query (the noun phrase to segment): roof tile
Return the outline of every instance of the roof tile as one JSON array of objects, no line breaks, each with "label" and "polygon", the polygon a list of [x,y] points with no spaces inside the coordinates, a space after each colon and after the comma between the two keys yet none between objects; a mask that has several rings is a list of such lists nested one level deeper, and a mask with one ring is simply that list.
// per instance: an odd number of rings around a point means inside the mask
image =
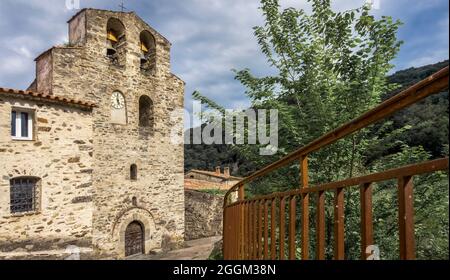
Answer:
[{"label": "roof tile", "polygon": [[39,92],[29,91],[19,90],[7,88],[0,87],[0,94],[15,94],[20,95],[27,96],[31,98],[40,98],[50,100],[54,102],[63,103],[68,105],[79,106],[92,109],[94,107],[96,107],[95,103],[67,98],[65,97],[61,97]]}]

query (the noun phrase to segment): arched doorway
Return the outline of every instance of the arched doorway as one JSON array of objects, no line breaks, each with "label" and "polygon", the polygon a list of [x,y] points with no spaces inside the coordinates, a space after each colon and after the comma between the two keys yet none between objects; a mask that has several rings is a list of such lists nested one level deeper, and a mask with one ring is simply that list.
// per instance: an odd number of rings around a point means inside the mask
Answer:
[{"label": "arched doorway", "polygon": [[128,256],[145,253],[144,252],[144,229],[141,223],[140,223],[136,221],[132,221],[127,227],[125,233],[125,255]]}]

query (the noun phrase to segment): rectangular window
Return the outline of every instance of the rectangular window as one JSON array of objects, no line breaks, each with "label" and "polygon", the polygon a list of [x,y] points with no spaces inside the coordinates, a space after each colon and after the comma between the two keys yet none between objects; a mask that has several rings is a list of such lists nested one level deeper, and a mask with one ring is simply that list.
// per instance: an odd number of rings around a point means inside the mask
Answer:
[{"label": "rectangular window", "polygon": [[38,179],[36,178],[15,178],[10,181],[10,207],[11,213],[15,213],[32,212],[37,210],[36,203],[37,202],[36,197],[36,187]]},{"label": "rectangular window", "polygon": [[27,111],[13,110],[11,114],[11,135],[14,140],[33,140],[33,115],[31,112]]}]

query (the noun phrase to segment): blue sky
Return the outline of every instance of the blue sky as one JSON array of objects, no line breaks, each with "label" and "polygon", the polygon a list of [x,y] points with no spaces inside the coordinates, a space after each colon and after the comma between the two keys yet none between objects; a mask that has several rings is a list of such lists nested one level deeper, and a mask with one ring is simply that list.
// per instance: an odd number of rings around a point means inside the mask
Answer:
[{"label": "blue sky", "polygon": [[[262,75],[272,73],[260,52],[252,33],[252,27],[262,23],[258,0],[125,0],[125,6],[130,10],[134,10],[147,22],[172,42],[172,71],[186,81],[186,105],[190,107],[191,94],[195,89],[228,108],[245,108],[248,104],[243,88],[235,79],[231,69],[250,68],[254,74]],[[65,0],[1,0],[0,5],[0,86],[21,89],[26,88],[34,78],[35,68],[33,59],[39,54],[53,45],[64,43],[67,39],[67,28],[66,21],[77,11],[66,9]],[[374,10],[374,15],[389,15],[404,22],[398,36],[405,42],[395,63],[396,70],[438,62],[449,58],[449,25],[448,0],[379,0],[379,9]],[[118,10],[121,0],[80,0],[81,8],[87,7]],[[334,0],[333,4],[338,11],[361,6],[365,0]],[[308,3],[304,0],[280,0],[283,7],[291,6],[308,10]]]}]

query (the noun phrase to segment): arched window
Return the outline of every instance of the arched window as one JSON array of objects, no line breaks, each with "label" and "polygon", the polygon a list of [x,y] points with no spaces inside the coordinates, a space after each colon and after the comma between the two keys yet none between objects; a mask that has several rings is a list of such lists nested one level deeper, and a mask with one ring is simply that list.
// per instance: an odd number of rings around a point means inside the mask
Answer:
[{"label": "arched window", "polygon": [[137,180],[137,166],[136,164],[132,164],[130,167],[130,179],[133,180]]},{"label": "arched window", "polygon": [[38,183],[40,179],[35,177],[18,177],[10,180],[10,209],[11,213],[18,213],[31,212],[38,211],[39,205],[39,194]]},{"label": "arched window", "polygon": [[119,63],[121,58],[123,58],[125,49],[123,47],[126,41],[125,32],[125,28],[122,22],[118,19],[114,18],[109,18],[107,25],[107,55],[111,60],[111,61],[115,63]]},{"label": "arched window", "polygon": [[139,126],[141,127],[145,127],[152,128],[154,119],[153,114],[153,103],[151,99],[147,96],[144,95],[140,97],[139,102]]},{"label": "arched window", "polygon": [[132,204],[133,206],[137,206],[137,198],[136,197],[132,197]]},{"label": "arched window", "polygon": [[146,72],[151,71],[155,69],[156,63],[156,45],[154,36],[148,31],[142,31],[140,34],[140,43],[141,57],[140,62],[141,70],[146,71]]},{"label": "arched window", "polygon": [[111,108],[111,121],[112,123],[121,124],[126,124],[127,122],[127,117],[126,104],[124,95],[120,92],[118,91],[114,91],[111,96],[110,104]]}]

